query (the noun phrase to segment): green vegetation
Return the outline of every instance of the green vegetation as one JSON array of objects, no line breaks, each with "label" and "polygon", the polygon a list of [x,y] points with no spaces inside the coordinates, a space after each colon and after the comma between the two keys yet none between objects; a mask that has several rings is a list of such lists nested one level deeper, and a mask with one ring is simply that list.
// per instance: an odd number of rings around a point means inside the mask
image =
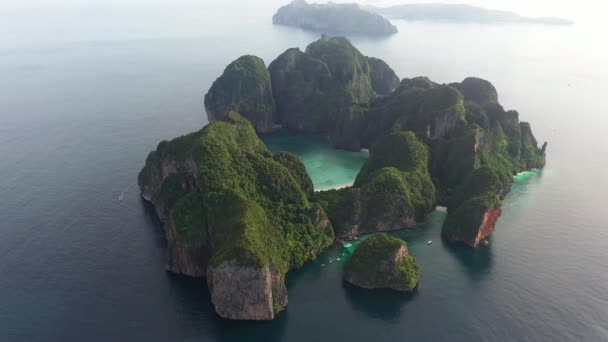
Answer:
[{"label": "green vegetation", "polygon": [[428,149],[422,142],[418,140],[415,134],[411,132],[397,132],[383,136],[370,148],[370,156],[367,162],[365,163],[355,181],[355,186],[360,186],[365,183],[370,174],[379,169],[388,166],[394,167],[402,171],[427,170],[428,160]]},{"label": "green vegetation", "polygon": [[464,80],[460,83],[454,84],[454,85],[464,96],[466,100],[472,102],[477,103],[482,106],[488,104],[493,103],[498,104],[498,94],[495,87],[491,83],[486,80],[481,79],[473,77],[469,77]]},{"label": "green vegetation", "polygon": [[316,194],[319,201],[325,208],[334,226],[336,236],[342,237],[381,230],[394,230],[406,228],[412,228],[416,221],[423,220],[425,215],[435,208],[435,189],[428,172],[428,154],[426,146],[411,132],[396,132],[380,138],[370,151],[370,157],[361,170],[352,188],[322,192]]},{"label": "green vegetation", "polygon": [[[140,186],[155,188],[154,204],[161,204],[175,228],[177,237],[185,246],[197,246],[197,242],[208,237],[213,247],[211,263],[216,265],[226,260],[236,259],[242,264],[260,267],[273,264],[284,274],[289,268],[298,267],[318,254],[332,242],[333,234],[331,227],[318,227],[319,216],[325,216],[319,206],[309,201],[307,196],[312,194],[312,184],[301,163],[294,155],[283,152],[272,155],[258,138],[249,122],[233,111],[225,120],[212,123],[196,133],[159,145],[159,149],[151,155],[140,179]],[[190,160],[197,166],[194,171],[182,166],[175,167],[176,173],[167,177],[158,184],[145,184],[148,179],[145,175],[158,173],[158,167]]]},{"label": "green vegetation", "polygon": [[489,210],[500,206],[500,201],[497,195],[486,195],[472,198],[466,201],[455,209],[450,210],[442,229],[442,236],[448,240],[465,242],[473,247],[484,217]]},{"label": "green vegetation", "polygon": [[254,56],[242,56],[227,67],[221,77],[216,80],[205,97],[205,105],[210,121],[222,119],[232,111],[237,111],[252,122],[258,131],[269,131],[276,121],[276,108],[273,96],[270,75],[262,59]]},{"label": "green vegetation", "polygon": [[390,95],[400,84],[400,80],[397,76],[394,71],[387,63],[380,59],[371,57],[366,57],[368,63],[370,67],[371,75],[372,87],[375,92],[380,95]]},{"label": "green vegetation", "polygon": [[494,208],[500,207],[501,203],[500,197],[510,183],[505,184],[497,173],[494,168],[486,166],[475,170],[457,190],[454,195],[450,198],[447,217],[442,230],[442,235],[449,240],[461,241],[473,246],[485,216],[488,211]]},{"label": "green vegetation", "polygon": [[408,254],[406,243],[401,240],[389,236],[385,234],[377,234],[367,239],[359,245],[345,266],[344,271],[344,276],[346,280],[358,286],[372,289],[379,288],[389,288],[404,291],[411,291],[417,286],[419,278],[420,269],[414,258]]},{"label": "green vegetation", "polygon": [[300,186],[300,187],[309,198],[313,195],[314,191],[313,183],[306,171],[305,166],[295,154],[285,151],[280,151],[274,154],[274,159],[290,170],[290,171]]}]

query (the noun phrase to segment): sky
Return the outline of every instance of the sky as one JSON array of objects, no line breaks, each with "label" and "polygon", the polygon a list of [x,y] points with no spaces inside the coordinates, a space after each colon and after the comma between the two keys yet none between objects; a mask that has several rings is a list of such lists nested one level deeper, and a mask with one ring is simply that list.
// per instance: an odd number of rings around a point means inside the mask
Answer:
[{"label": "sky", "polygon": [[[449,3],[464,3],[489,8],[515,11],[520,14],[534,16],[559,16],[578,19],[594,17],[599,18],[607,7],[602,0],[571,0],[567,1],[561,0],[396,0],[359,0],[358,3],[365,4],[384,5],[410,3],[432,3],[436,2]],[[92,5],[96,4],[129,5],[161,5],[174,6],[195,5],[199,6],[221,2],[218,0],[1,0],[0,5],[0,11],[11,11],[17,9],[56,6]],[[233,2],[240,5],[268,6],[275,7],[290,1],[287,0],[258,0],[254,1],[246,0],[224,0],[223,2]],[[353,2],[353,0],[332,0],[336,2]],[[325,0],[309,0],[313,2],[325,2]]]},{"label": "sky", "polygon": [[[0,0],[0,50],[48,44],[103,40],[184,37],[213,33],[212,27],[218,30],[231,23],[226,18],[226,7],[235,9],[229,14],[232,21],[269,20],[279,7],[290,2],[290,0]],[[525,16],[552,16],[574,20],[578,28],[585,25],[585,32],[591,32],[595,36],[605,24],[603,16],[608,9],[608,5],[596,0],[565,1],[561,0],[357,0],[359,4],[383,6],[408,3],[465,3],[494,9],[509,10]],[[353,2],[353,0],[332,0],[336,2]],[[326,2],[329,0],[307,0],[311,2]]]}]

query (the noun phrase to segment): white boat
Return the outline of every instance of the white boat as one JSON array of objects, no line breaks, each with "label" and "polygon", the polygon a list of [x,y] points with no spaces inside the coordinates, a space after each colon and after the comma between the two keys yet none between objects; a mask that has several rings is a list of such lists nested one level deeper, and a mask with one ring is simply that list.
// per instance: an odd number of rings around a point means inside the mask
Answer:
[{"label": "white boat", "polygon": [[348,248],[352,246],[352,244],[347,242],[345,242],[344,244],[343,242],[343,247]]},{"label": "white boat", "polygon": [[427,243],[427,245],[431,245],[432,244],[432,240],[429,240]]}]

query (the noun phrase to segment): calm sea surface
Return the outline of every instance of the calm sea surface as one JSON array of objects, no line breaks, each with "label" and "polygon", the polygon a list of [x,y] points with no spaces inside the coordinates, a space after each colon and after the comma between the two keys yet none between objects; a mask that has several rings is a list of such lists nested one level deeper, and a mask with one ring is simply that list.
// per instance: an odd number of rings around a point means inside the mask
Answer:
[{"label": "calm sea surface", "polygon": [[[402,78],[426,75],[438,82],[459,81],[470,75],[487,78],[497,86],[503,106],[519,110],[521,119],[531,122],[539,141],[549,140],[547,169],[520,176],[505,203],[505,212],[488,247],[473,251],[444,244],[439,235],[445,212],[435,212],[415,231],[396,234],[408,242],[423,271],[419,289],[414,295],[360,291],[341,282],[341,267],[351,250],[336,246],[314,262],[288,275],[289,307],[271,323],[234,323],[216,317],[204,281],[174,276],[164,271],[165,243],[161,228],[150,207],[140,199],[136,179],[148,153],[160,142],[198,129],[207,123],[202,106],[203,95],[229,62],[243,54],[257,54],[268,62],[289,47],[304,47],[318,36],[269,24],[272,8],[249,7],[226,19],[227,8],[216,1],[210,8],[133,11],[100,8],[49,9],[0,13],[0,230],[0,341],[395,341],[399,340],[504,341],[608,341],[608,222],[604,200],[608,189],[608,153],[606,96],[608,89],[607,51],[602,31],[582,24],[572,27],[451,25],[398,23],[400,34],[383,40],[351,39],[364,53],[385,59]],[[318,189],[349,184],[366,155],[334,151],[313,138],[294,139],[277,136],[266,139],[271,148],[288,148],[301,155]]]}]

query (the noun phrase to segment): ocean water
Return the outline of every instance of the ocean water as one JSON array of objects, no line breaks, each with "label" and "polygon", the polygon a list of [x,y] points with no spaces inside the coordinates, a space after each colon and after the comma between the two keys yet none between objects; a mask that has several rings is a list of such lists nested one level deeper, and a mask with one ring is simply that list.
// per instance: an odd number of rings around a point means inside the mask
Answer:
[{"label": "ocean water", "polygon": [[[231,322],[220,319],[213,310],[204,281],[171,275],[164,271],[166,242],[152,209],[139,196],[136,179],[148,153],[160,142],[198,129],[206,124],[202,96],[230,61],[246,53],[260,55],[267,63],[288,47],[304,47],[318,36],[269,24],[274,5],[249,3],[226,19],[233,2],[208,1],[195,8],[73,6],[0,11],[0,163],[0,341],[309,341],[313,340],[386,341],[404,340],[501,341],[608,341],[608,220],[604,212],[608,162],[607,116],[605,106],[608,49],[601,29],[585,21],[572,27],[451,25],[397,22],[401,33],[386,39],[352,39],[364,53],[385,59],[401,77],[427,75],[437,82],[459,81],[470,75],[487,78],[497,86],[504,107],[518,109],[523,120],[530,121],[539,141],[549,141],[547,169],[520,176],[505,203],[505,210],[488,247],[475,250],[444,244],[439,237],[444,213],[437,210],[417,230],[396,234],[406,240],[423,270],[419,290],[411,295],[357,290],[341,282],[341,265],[350,252],[338,245],[316,261],[288,274],[289,307],[272,322]],[[300,153],[318,188],[349,183],[364,155],[331,151],[313,138],[293,141],[277,138],[268,144]]]}]

